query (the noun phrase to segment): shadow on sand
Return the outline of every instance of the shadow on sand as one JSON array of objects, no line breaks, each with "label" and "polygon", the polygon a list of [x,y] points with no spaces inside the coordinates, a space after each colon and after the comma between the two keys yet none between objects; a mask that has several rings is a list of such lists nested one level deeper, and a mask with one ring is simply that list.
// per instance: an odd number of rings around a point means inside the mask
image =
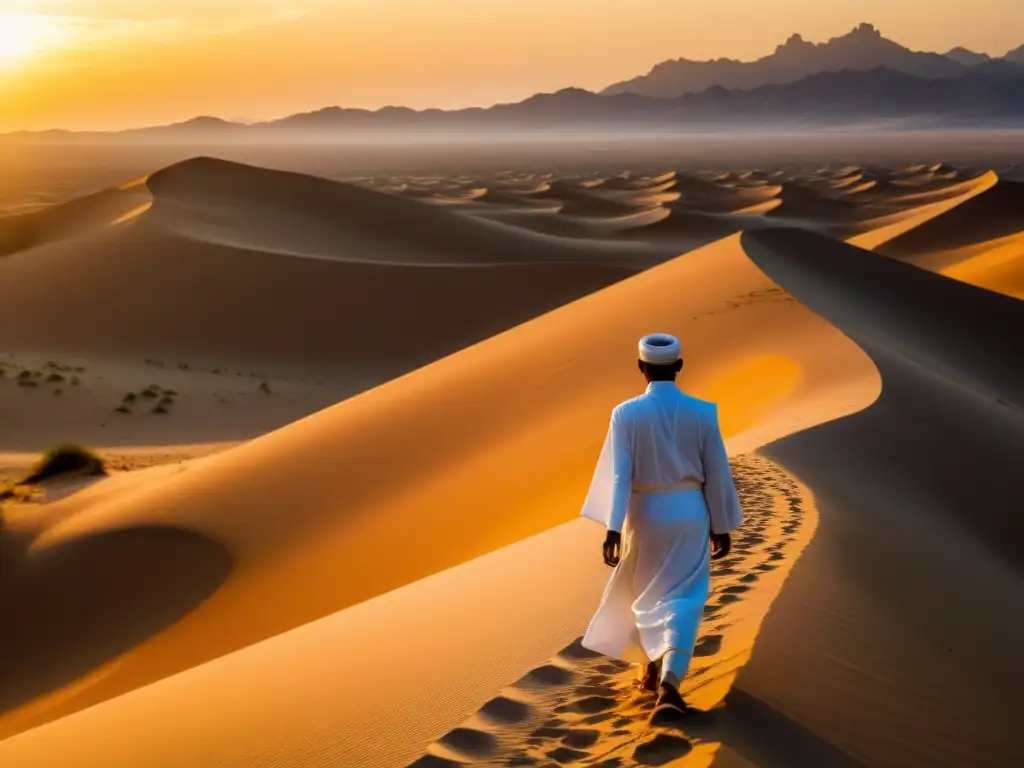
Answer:
[{"label": "shadow on sand", "polygon": [[86,675],[182,618],[217,589],[232,570],[232,558],[222,545],[198,534],[170,527],[142,527],[88,535],[36,551],[31,548],[32,536],[4,525],[0,515],[0,681],[0,712],[7,712]]}]

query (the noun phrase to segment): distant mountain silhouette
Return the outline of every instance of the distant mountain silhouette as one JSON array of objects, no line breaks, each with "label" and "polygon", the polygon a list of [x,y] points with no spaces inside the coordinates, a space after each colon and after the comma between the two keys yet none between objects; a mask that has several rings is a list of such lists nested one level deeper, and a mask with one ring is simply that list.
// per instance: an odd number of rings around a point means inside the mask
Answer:
[{"label": "distant mountain silhouette", "polygon": [[992,61],[992,57],[984,53],[980,53],[961,47],[956,47],[944,54],[948,58],[953,60],[967,67],[971,67]]},{"label": "distant mountain silhouette", "polygon": [[848,69],[866,71],[882,67],[924,78],[942,78],[962,75],[967,68],[958,58],[932,53],[916,52],[883,37],[873,25],[862,24],[846,35],[818,44],[806,41],[799,35],[794,35],[772,54],[752,62],[721,59],[711,61],[671,60],[658,64],[647,74],[608,86],[602,94],[634,93],[663,98],[672,98],[688,93],[700,92],[712,87],[751,89],[766,85],[791,83],[821,72],[835,72]]},{"label": "distant mountain silhouette", "polygon": [[606,96],[575,88],[536,95],[518,103],[451,111],[389,107],[376,111],[331,107],[274,121],[246,125],[205,116],[177,124],[113,133],[75,133],[64,131],[12,134],[8,137],[55,143],[256,143],[318,139],[327,141],[361,136],[373,138],[394,134],[424,135],[462,132],[515,133],[558,130],[601,130],[633,132],[711,127],[721,130],[783,127],[884,125],[894,127],[1024,127],[1024,67],[1002,60],[993,60],[970,67],[957,77],[923,78],[885,68],[818,73],[792,83],[763,86],[749,90],[712,87],[702,92],[668,99],[626,93]]},{"label": "distant mountain silhouette", "polygon": [[1006,54],[1003,58],[1003,60],[1018,64],[1024,65],[1024,45],[1023,45]]},{"label": "distant mountain silhouette", "polygon": [[698,94],[681,97],[673,102],[683,105],[689,118],[761,118],[774,121],[797,120],[823,124],[852,123],[876,120],[908,121],[918,124],[990,124],[1010,122],[1024,125],[1024,68],[1003,61],[976,66],[960,77],[927,79],[884,68],[864,72],[852,70],[816,74],[794,83],[766,86],[748,91],[713,88]]}]

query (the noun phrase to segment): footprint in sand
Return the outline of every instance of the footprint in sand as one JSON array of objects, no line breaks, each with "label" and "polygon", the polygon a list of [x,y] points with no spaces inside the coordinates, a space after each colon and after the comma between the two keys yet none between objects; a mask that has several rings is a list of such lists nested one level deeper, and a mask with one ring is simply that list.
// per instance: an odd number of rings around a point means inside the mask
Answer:
[{"label": "footprint in sand", "polygon": [[600,737],[600,732],[596,730],[584,729],[571,730],[562,737],[562,743],[567,746],[576,749],[584,749],[592,746],[597,742]]},{"label": "footprint in sand", "polygon": [[587,696],[584,698],[570,702],[557,708],[555,712],[573,712],[591,715],[604,712],[613,708],[616,704],[616,699],[608,696]]},{"label": "footprint in sand", "polygon": [[696,658],[700,658],[710,656],[718,653],[721,648],[722,640],[722,635],[709,635],[701,638],[695,647],[693,655]]},{"label": "footprint in sand", "polygon": [[722,591],[727,594],[741,594],[747,592],[752,588],[750,586],[742,585],[736,585],[734,586],[727,587]]},{"label": "footprint in sand", "polygon": [[440,744],[454,751],[474,758],[485,757],[492,754],[497,744],[495,737],[491,734],[480,730],[468,728],[455,728],[439,740]]},{"label": "footprint in sand", "polygon": [[546,755],[557,763],[567,763],[578,762],[590,756],[589,753],[577,750],[567,747],[559,747],[546,753]]},{"label": "footprint in sand", "polygon": [[570,670],[551,664],[533,670],[525,676],[521,682],[527,686],[561,686],[566,684],[573,679],[574,673]]},{"label": "footprint in sand", "polygon": [[652,766],[661,766],[687,755],[692,749],[690,742],[681,736],[664,733],[659,733],[655,737],[644,743],[638,745],[633,752],[633,758],[639,765]]},{"label": "footprint in sand", "polygon": [[[635,668],[584,649],[578,639],[483,706],[471,721],[440,738],[425,755],[411,765],[415,768],[464,768],[468,766],[519,766],[541,768],[575,765],[590,768],[635,768],[639,766],[666,766],[688,755],[694,747],[685,735],[694,723],[689,719],[663,723],[652,714],[656,706],[656,697],[637,691]],[[705,625],[694,651],[694,658],[709,661],[691,666],[691,676],[697,680],[720,675],[729,662],[720,655],[726,639],[724,633],[736,620],[731,607],[754,589],[763,575],[779,568],[803,519],[799,487],[783,477],[783,471],[758,457],[738,457],[733,467],[748,522],[736,533],[733,554],[712,566],[713,601],[704,607]]]},{"label": "footprint in sand", "polygon": [[529,715],[531,710],[528,704],[503,696],[499,696],[486,703],[480,710],[481,715],[488,720],[501,724],[510,724],[524,721]]}]

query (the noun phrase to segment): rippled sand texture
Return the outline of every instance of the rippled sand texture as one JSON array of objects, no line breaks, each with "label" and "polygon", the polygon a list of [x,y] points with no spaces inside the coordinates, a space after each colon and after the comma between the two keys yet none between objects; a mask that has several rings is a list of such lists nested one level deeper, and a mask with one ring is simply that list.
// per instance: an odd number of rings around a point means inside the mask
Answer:
[{"label": "rippled sand texture", "polygon": [[[1019,765],[1024,743],[1014,721],[1021,683],[1024,607],[1020,458],[1024,453],[1024,209],[1013,173],[948,165],[701,171],[666,169],[383,175],[334,180],[198,157],[84,198],[0,217],[0,478],[22,475],[40,450],[60,440],[87,442],[111,460],[109,477],[37,488],[34,503],[7,504],[0,514],[0,764],[15,766],[551,766]],[[718,403],[747,518],[732,555],[714,567],[713,590],[686,691],[699,711],[684,723],[650,726],[652,700],[634,689],[634,673],[577,645],[609,574],[600,557],[601,530],[577,517],[613,405],[643,389],[633,363],[637,336],[655,329],[680,335],[687,356],[681,387]]]}]

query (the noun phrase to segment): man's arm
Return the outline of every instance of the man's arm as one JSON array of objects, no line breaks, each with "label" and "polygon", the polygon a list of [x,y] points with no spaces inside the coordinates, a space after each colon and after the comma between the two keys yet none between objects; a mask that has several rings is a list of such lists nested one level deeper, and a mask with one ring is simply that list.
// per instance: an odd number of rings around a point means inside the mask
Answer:
[{"label": "man's arm", "polygon": [[717,550],[716,557],[723,557],[728,553],[730,545],[728,533],[742,524],[743,517],[719,423],[716,406],[711,406],[703,432],[702,459],[705,474],[704,495],[710,514],[710,522],[713,548]]},{"label": "man's arm", "polygon": [[630,438],[627,425],[623,421],[620,410],[616,409],[612,415],[610,427],[610,437],[613,474],[613,485],[607,537],[603,548],[605,562],[612,567],[618,564],[621,552],[621,534],[627,514],[632,485],[633,463]]},{"label": "man's arm", "polygon": [[615,410],[612,415],[610,428],[611,432],[611,447],[613,471],[613,485],[611,510],[608,527],[610,531],[621,533],[625,523],[632,486],[633,470],[633,461],[628,426],[624,422],[620,410]]}]

